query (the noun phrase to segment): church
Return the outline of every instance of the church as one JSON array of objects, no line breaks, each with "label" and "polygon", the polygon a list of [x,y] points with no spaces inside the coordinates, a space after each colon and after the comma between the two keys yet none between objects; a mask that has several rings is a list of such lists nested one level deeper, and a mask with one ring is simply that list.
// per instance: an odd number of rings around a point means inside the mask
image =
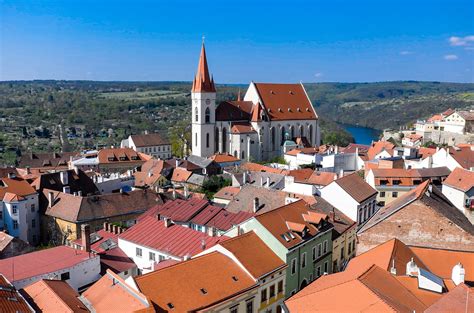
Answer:
[{"label": "church", "polygon": [[318,116],[308,96],[302,83],[292,84],[260,83],[251,82],[243,98],[239,95],[236,101],[223,101],[216,105],[216,90],[214,80],[209,71],[204,43],[203,42],[196,76],[193,81],[192,92],[192,154],[203,157],[208,157],[216,153],[228,153],[247,161],[262,161],[283,155],[284,147],[288,145],[309,146],[318,146],[320,142],[320,133]]}]

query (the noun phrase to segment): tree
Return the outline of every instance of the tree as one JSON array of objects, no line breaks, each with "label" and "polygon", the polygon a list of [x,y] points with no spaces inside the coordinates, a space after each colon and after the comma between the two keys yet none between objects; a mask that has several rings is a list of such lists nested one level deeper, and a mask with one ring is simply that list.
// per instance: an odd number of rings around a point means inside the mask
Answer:
[{"label": "tree", "polygon": [[188,150],[191,146],[191,132],[188,120],[184,121],[177,122],[174,126],[169,129],[169,139],[171,143],[172,154],[177,157],[182,157],[188,154]]}]

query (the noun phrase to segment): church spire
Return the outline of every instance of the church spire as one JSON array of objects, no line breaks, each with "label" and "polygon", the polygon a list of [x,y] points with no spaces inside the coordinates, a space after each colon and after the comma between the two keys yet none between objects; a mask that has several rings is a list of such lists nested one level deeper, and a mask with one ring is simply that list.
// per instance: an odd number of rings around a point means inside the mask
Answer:
[{"label": "church spire", "polygon": [[207,61],[206,53],[204,44],[204,40],[203,40],[200,57],[197,72],[195,78],[193,82],[192,92],[216,92],[214,81],[209,72]]}]

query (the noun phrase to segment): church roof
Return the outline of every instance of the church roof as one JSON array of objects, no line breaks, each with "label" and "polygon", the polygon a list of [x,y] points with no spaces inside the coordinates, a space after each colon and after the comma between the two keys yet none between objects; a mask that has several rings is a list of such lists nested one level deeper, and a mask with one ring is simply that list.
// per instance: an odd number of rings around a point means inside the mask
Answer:
[{"label": "church roof", "polygon": [[253,107],[253,103],[250,101],[223,101],[217,106],[216,111],[216,121],[249,121],[251,118],[251,114]]},{"label": "church roof", "polygon": [[193,82],[192,92],[216,92],[213,78],[210,75],[208,67],[207,60],[204,43],[202,45],[200,57],[197,72]]},{"label": "church roof", "polygon": [[268,115],[271,120],[309,120],[318,118],[302,84],[286,84],[264,83],[253,83],[258,93],[264,107]]}]

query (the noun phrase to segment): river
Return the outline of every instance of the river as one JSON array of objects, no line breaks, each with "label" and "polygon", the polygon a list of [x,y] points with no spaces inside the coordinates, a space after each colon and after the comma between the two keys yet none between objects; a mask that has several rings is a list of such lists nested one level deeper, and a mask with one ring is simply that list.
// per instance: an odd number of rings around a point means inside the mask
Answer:
[{"label": "river", "polygon": [[355,143],[359,144],[370,145],[373,140],[375,141],[378,140],[380,135],[381,135],[382,131],[376,129],[365,127],[355,125],[343,124],[338,124],[342,127],[352,135],[355,141]]}]

